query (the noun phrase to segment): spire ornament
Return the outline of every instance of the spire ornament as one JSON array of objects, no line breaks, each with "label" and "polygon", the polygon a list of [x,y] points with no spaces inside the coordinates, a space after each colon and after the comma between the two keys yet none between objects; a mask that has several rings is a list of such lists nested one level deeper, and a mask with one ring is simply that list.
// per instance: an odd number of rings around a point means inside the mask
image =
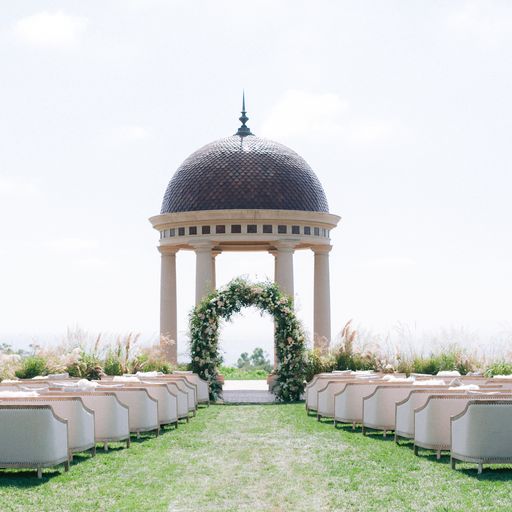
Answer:
[{"label": "spire ornament", "polygon": [[241,116],[239,119],[242,124],[235,135],[239,135],[241,137],[250,136],[248,135],[253,135],[250,129],[246,124],[249,119],[246,114],[247,113],[245,109],[245,93],[243,90],[243,96]]}]

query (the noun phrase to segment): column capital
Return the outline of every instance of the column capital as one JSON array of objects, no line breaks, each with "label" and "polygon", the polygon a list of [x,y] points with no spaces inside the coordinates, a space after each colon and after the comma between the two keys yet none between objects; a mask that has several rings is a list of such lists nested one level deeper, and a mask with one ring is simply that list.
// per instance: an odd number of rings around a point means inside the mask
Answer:
[{"label": "column capital", "polygon": [[274,252],[294,252],[296,245],[297,247],[297,243],[296,241],[292,241],[282,240],[284,241],[279,241],[275,242],[274,247],[275,245],[276,251]]},{"label": "column capital", "polygon": [[211,241],[205,240],[203,241],[198,241],[192,244],[191,244],[195,252],[211,252],[215,244]]},{"label": "column capital", "polygon": [[212,257],[215,258],[223,252],[220,250],[212,250]]},{"label": "column capital", "polygon": [[167,255],[175,255],[179,250],[179,248],[174,246],[159,246],[158,249],[162,256]]},{"label": "column capital", "polygon": [[330,245],[322,245],[318,246],[315,246],[311,247],[311,250],[316,254],[330,254],[328,253],[332,250],[332,246]]}]

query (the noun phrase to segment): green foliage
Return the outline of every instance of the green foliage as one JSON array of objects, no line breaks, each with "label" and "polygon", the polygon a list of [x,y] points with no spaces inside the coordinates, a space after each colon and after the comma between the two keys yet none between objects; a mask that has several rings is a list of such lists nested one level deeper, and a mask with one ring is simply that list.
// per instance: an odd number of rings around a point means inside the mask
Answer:
[{"label": "green foliage", "polygon": [[263,380],[267,379],[268,375],[268,371],[264,369],[259,369],[235,368],[231,367],[221,366],[219,369],[220,375],[221,373],[226,380]]},{"label": "green foliage", "polygon": [[103,369],[106,375],[113,376],[120,376],[126,373],[121,360],[118,356],[114,351],[110,350],[107,354],[105,360]]},{"label": "green foliage", "polygon": [[210,383],[211,398],[215,400],[221,393],[221,386],[217,379],[221,358],[218,351],[218,339],[219,323],[221,319],[228,320],[243,308],[252,305],[275,316],[275,342],[278,364],[275,371],[277,384],[275,391],[277,398],[283,401],[299,400],[304,388],[305,363],[304,359],[305,337],[300,324],[293,311],[293,302],[291,298],[282,294],[276,284],[272,283],[251,284],[243,279],[235,279],[225,287],[206,296],[190,314],[190,327],[192,370]]},{"label": "green foliage", "polygon": [[465,354],[463,350],[457,347],[450,347],[439,353],[432,353],[428,356],[415,356],[410,359],[401,359],[397,367],[397,371],[409,374],[414,373],[436,374],[440,371],[450,371],[457,370],[463,375],[478,369],[478,362]]},{"label": "green foliage", "polygon": [[512,362],[500,361],[493,364],[486,370],[485,375],[491,377],[497,375],[512,375]]},{"label": "green foliage", "polygon": [[47,365],[47,360],[43,357],[35,355],[33,355],[23,358],[20,364],[20,368],[16,370],[15,374],[17,378],[24,379],[30,379],[37,376],[44,376],[49,373]]},{"label": "green foliage", "polygon": [[161,372],[167,374],[172,373],[173,367],[169,362],[162,358],[153,358],[146,352],[137,355],[130,363],[130,367],[131,373],[144,372],[156,371]]},{"label": "green foliage", "polygon": [[311,350],[306,353],[305,377],[307,381],[310,381],[315,375],[320,373],[331,372],[336,369],[336,360],[332,354],[322,355],[319,350]]},{"label": "green foliage", "polygon": [[238,359],[237,366],[239,369],[252,370],[260,369],[265,371],[269,374],[272,370],[272,365],[268,357],[265,353],[262,348],[256,347],[250,357],[247,352],[242,353]]},{"label": "green foliage", "polygon": [[103,369],[101,365],[101,362],[95,354],[89,353],[82,351],[79,359],[66,367],[66,371],[69,373],[70,377],[76,377],[91,380],[100,380],[103,373]]}]

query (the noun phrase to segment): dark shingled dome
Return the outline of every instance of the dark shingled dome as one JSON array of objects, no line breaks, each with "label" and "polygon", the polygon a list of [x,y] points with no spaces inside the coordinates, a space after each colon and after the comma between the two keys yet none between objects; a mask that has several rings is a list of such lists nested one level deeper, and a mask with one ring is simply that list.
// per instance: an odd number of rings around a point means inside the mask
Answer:
[{"label": "dark shingled dome", "polygon": [[251,135],[244,136],[234,135],[210,143],[190,155],[178,169],[168,185],[163,201],[161,213],[231,209],[268,209],[328,212],[328,206],[325,194],[319,180],[304,159],[292,150],[281,144]]}]

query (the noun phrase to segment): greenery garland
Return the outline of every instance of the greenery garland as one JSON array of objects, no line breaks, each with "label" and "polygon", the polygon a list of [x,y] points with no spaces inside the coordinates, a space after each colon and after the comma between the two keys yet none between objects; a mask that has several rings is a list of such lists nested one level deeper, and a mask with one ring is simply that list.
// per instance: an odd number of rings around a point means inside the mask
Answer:
[{"label": "greenery garland", "polygon": [[275,321],[275,341],[277,360],[277,366],[273,373],[276,375],[276,386],[272,389],[278,400],[287,402],[299,400],[304,390],[305,366],[305,336],[301,325],[294,313],[292,298],[282,293],[276,284],[267,282],[259,283],[251,283],[244,279],[236,278],[225,287],[211,293],[200,302],[190,315],[190,329],[192,370],[210,383],[211,399],[215,400],[221,396],[222,387],[217,379],[221,358],[218,351],[219,323],[221,319],[230,320],[233,314],[248,306],[256,306],[263,312],[267,312],[273,316]]}]

